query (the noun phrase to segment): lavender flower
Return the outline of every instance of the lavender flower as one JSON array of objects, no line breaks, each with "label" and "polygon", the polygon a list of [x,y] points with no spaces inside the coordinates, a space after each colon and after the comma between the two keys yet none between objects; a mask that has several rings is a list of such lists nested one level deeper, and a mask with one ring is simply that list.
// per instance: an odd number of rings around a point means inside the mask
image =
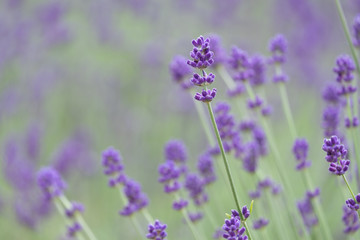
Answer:
[{"label": "lavender flower", "polygon": [[162,239],[166,240],[166,238],[167,234],[165,230],[167,227],[167,225],[166,224],[162,224],[159,220],[155,220],[155,221],[154,225],[149,224],[148,229],[148,234],[146,235],[147,239],[162,240]]},{"label": "lavender flower", "polygon": [[186,63],[187,61],[188,60],[184,57],[179,55],[176,55],[172,60],[169,66],[170,72],[172,77],[174,81],[178,83],[182,83],[187,76],[191,74],[191,70],[190,66]]},{"label": "lavender flower", "polygon": [[231,89],[228,89],[227,91],[227,95],[231,98],[242,95],[244,92],[245,94],[246,89],[244,85],[240,82],[236,82],[236,84],[235,88]]},{"label": "lavender flower", "polygon": [[295,140],[293,147],[293,152],[297,161],[299,162],[296,167],[296,170],[301,170],[303,169],[311,166],[311,162],[307,160],[308,150],[308,143],[306,139],[301,139],[299,138]]},{"label": "lavender flower", "polygon": [[83,204],[76,202],[72,202],[71,208],[70,209],[66,209],[65,213],[68,218],[72,218],[74,217],[76,213],[81,213],[84,211],[84,207]]},{"label": "lavender flower", "polygon": [[56,170],[50,167],[44,167],[39,171],[37,175],[37,179],[38,185],[42,191],[44,195],[45,199],[50,200],[55,197],[57,197],[63,194],[63,190],[67,187],[65,183],[62,179],[61,177]]},{"label": "lavender flower", "polygon": [[263,105],[263,100],[258,96],[256,96],[254,100],[249,99],[247,103],[248,108],[252,109],[256,109],[260,107],[261,107],[262,103]]},{"label": "lavender flower", "polygon": [[196,174],[192,173],[189,173],[186,177],[185,184],[185,188],[188,190],[190,198],[192,198],[195,204],[195,205],[199,206],[203,204],[208,201],[208,197],[206,193],[204,191],[204,186],[205,186],[204,182],[201,178],[201,177]]},{"label": "lavender flower", "polygon": [[337,105],[340,101],[340,98],[338,94],[338,88],[333,84],[328,84],[324,90],[323,89],[322,95],[323,99],[328,103]]},{"label": "lavender flower", "polygon": [[187,207],[188,203],[188,201],[184,199],[179,199],[181,200],[174,201],[172,206],[174,210],[179,211],[183,209],[185,207]]},{"label": "lavender flower", "polygon": [[191,222],[196,223],[194,222],[200,221],[203,217],[204,216],[202,212],[196,212],[192,213],[189,213],[188,216]]},{"label": "lavender flower", "polygon": [[357,212],[351,209],[349,209],[345,204],[343,207],[343,212],[342,221],[343,221],[345,225],[345,229],[343,230],[345,234],[350,234],[354,233],[360,228],[359,217]]},{"label": "lavender flower", "polygon": [[195,68],[203,69],[208,67],[214,62],[213,57],[214,53],[210,50],[210,38],[204,39],[203,35],[198,38],[191,41],[194,47],[192,51],[190,53],[190,57],[194,60],[189,60],[188,59],[187,64]]},{"label": "lavender flower", "polygon": [[254,173],[256,171],[258,164],[259,157],[258,152],[258,148],[256,143],[254,142],[248,142],[245,147],[246,151],[243,158],[243,168],[250,173]]},{"label": "lavender flower", "polygon": [[225,222],[223,226],[223,230],[226,232],[223,234],[223,238],[225,239],[232,240],[247,240],[248,238],[245,234],[244,236],[245,230],[245,228],[244,227],[240,228],[241,224],[241,220],[240,219],[239,214],[236,210],[232,210],[232,214],[230,219],[225,219]]},{"label": "lavender flower", "polygon": [[338,127],[340,119],[340,110],[338,106],[329,106],[325,108],[323,114],[323,121],[322,125],[324,129],[324,133],[325,137],[330,137],[338,134]]},{"label": "lavender flower", "polygon": [[246,219],[250,216],[250,211],[247,207],[246,204],[243,208],[242,206],[242,214],[245,220]]},{"label": "lavender flower", "polygon": [[273,82],[276,83],[282,82],[283,83],[287,82],[289,80],[288,76],[284,73],[276,75],[273,77]]},{"label": "lavender flower", "polygon": [[253,136],[254,140],[257,144],[258,150],[259,155],[261,156],[265,156],[267,153],[267,142],[266,135],[262,128],[260,126],[256,126],[253,130]]},{"label": "lavender flower", "polygon": [[257,230],[261,229],[266,226],[268,225],[269,221],[269,220],[263,218],[259,218],[259,219],[254,221],[253,224],[253,228]]},{"label": "lavender flower", "polygon": [[329,162],[330,162],[329,171],[334,174],[339,175],[343,175],[348,169],[350,164],[350,160],[343,159],[347,156],[347,151],[343,144],[341,144],[340,140],[337,136],[333,136],[329,139],[324,139],[324,143],[322,148],[327,154],[328,155],[324,158]]},{"label": "lavender flower", "polygon": [[285,62],[286,60],[285,53],[286,55],[287,50],[287,46],[288,44],[286,39],[283,35],[279,34],[270,40],[269,45],[269,49],[272,54],[272,57],[270,58],[270,62],[273,63],[281,64]]},{"label": "lavender flower", "polygon": [[306,194],[304,199],[300,201],[297,202],[297,206],[300,213],[302,217],[304,223],[308,230],[318,223],[318,219],[315,214],[314,211],[311,201],[311,198]]},{"label": "lavender flower", "polygon": [[81,226],[78,222],[74,222],[72,225],[68,226],[67,236],[69,237],[73,237],[77,235],[75,234],[83,229],[82,228]]},{"label": "lavender flower", "polygon": [[350,120],[349,118],[345,118],[345,127],[348,128],[352,128],[352,127],[354,128],[358,126],[359,124],[359,120],[356,116],[352,118],[354,119]]},{"label": "lavender flower", "polygon": [[234,80],[239,81],[246,81],[253,77],[253,70],[251,64],[250,58],[246,52],[242,50],[235,46],[233,47],[232,48],[231,53],[229,61],[229,66],[230,64],[231,68],[235,70],[235,74],[233,76]]},{"label": "lavender flower", "polygon": [[358,14],[354,20],[353,25],[353,43],[355,47],[360,47],[360,14]]},{"label": "lavender flower", "polygon": [[161,183],[165,183],[164,188],[164,192],[169,193],[174,192],[180,189],[181,186],[178,180],[182,172],[180,168],[176,166],[176,164],[172,161],[169,161],[169,160],[159,166],[158,171],[160,175],[159,179],[157,180]]},{"label": "lavender flower", "polygon": [[110,187],[114,187],[118,184],[123,184],[125,180],[125,176],[123,172],[124,168],[124,166],[122,163],[122,159],[120,154],[118,150],[117,150],[112,147],[107,148],[102,154],[102,164],[104,167],[104,174],[108,175],[109,177],[109,181],[108,183]]},{"label": "lavender flower", "polygon": [[212,50],[214,54],[213,56],[214,62],[212,66],[214,68],[215,68],[221,64],[223,64],[226,62],[226,58],[227,58],[225,50],[222,46],[221,40],[219,36],[215,34],[211,34],[209,37],[211,45],[211,50]]},{"label": "lavender flower", "polygon": [[336,77],[337,82],[341,84],[341,88],[338,92],[339,95],[345,95],[354,93],[356,90],[356,86],[352,86],[351,83],[354,77],[353,73],[355,69],[355,65],[352,59],[347,55],[343,55],[338,57],[336,61],[336,65],[333,70],[337,75],[337,79]]},{"label": "lavender flower", "polygon": [[264,84],[266,79],[266,67],[264,58],[260,55],[256,55],[251,58],[251,66],[253,73],[250,79],[250,84],[255,87]]},{"label": "lavender flower", "polygon": [[128,201],[127,205],[122,209],[119,213],[124,216],[129,216],[147,206],[149,202],[148,198],[147,198],[146,194],[141,191],[141,187],[139,183],[131,179],[127,179],[124,187],[123,191]]},{"label": "lavender flower", "polygon": [[204,86],[209,85],[214,81],[215,77],[215,75],[211,73],[208,76],[205,72],[204,76],[200,76],[199,74],[195,73],[191,79],[191,82],[195,85],[200,86]]},{"label": "lavender flower", "polygon": [[200,95],[200,93],[196,93],[196,95],[194,97],[196,100],[204,102],[210,102],[214,99],[216,95],[216,90],[217,92],[216,88],[211,89],[213,90],[208,89],[208,90],[203,89],[201,93]]},{"label": "lavender flower", "polygon": [[187,150],[185,145],[182,141],[178,140],[171,140],[166,143],[164,150],[165,159],[168,160],[173,161],[177,163],[185,163],[187,159]]},{"label": "lavender flower", "polygon": [[203,154],[198,158],[197,168],[200,174],[203,179],[205,185],[207,185],[215,181],[216,179],[216,177],[213,164],[213,159],[211,155],[207,153]]}]

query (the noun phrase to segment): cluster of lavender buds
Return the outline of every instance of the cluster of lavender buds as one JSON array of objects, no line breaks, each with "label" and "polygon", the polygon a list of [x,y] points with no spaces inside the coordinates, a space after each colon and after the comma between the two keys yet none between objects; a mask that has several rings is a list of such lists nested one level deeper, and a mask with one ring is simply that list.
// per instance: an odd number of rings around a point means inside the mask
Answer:
[{"label": "cluster of lavender buds", "polygon": [[349,168],[350,162],[351,161],[346,159],[347,155],[347,150],[340,140],[337,136],[332,136],[332,137],[328,139],[324,139],[324,143],[322,147],[323,151],[325,151],[327,155],[326,155],[325,159],[330,163],[329,170],[332,173],[338,175],[343,175]]},{"label": "cluster of lavender buds", "polygon": [[360,194],[359,194],[355,196],[355,199],[351,198],[347,200],[346,201],[346,205],[347,205],[349,209],[357,211],[358,209],[359,211],[360,205],[359,207],[360,199]]},{"label": "cluster of lavender buds", "polygon": [[124,171],[124,166],[122,163],[122,159],[119,152],[115,149],[112,146],[103,151],[102,156],[102,164],[104,168],[104,174],[110,178],[108,183],[110,187],[123,187],[123,193],[127,199],[127,203],[124,207],[119,213],[124,216],[129,216],[147,206],[149,202],[148,198],[145,193],[142,192],[140,184],[134,180],[125,175]]},{"label": "cluster of lavender buds", "polygon": [[293,152],[297,161],[299,162],[296,166],[296,170],[303,170],[301,169],[307,168],[311,166],[311,162],[307,159],[308,155],[308,143],[306,139],[296,139],[294,144],[293,147]]},{"label": "cluster of lavender buds", "polygon": [[195,72],[191,81],[195,85],[200,86],[204,88],[201,93],[197,92],[194,98],[199,101],[206,102],[211,102],[216,95],[216,88],[210,89],[206,89],[206,86],[211,84],[214,81],[215,75],[211,73],[207,74],[204,69],[212,65],[214,62],[213,56],[214,54],[210,49],[210,38],[203,39],[205,37],[201,36],[198,38],[193,40],[192,43],[194,47],[189,56],[193,59],[187,61],[187,64],[197,69],[201,70],[202,76],[196,73]]},{"label": "cluster of lavender buds", "polygon": [[340,110],[341,106],[339,106],[341,102],[341,98],[338,94],[338,90],[336,86],[332,84],[330,84],[324,89],[323,94],[323,98],[327,104],[327,105],[324,109],[322,118],[323,122],[322,126],[324,130],[324,136],[326,137],[330,137],[334,135],[339,135],[338,126],[339,128],[340,116]]},{"label": "cluster of lavender buds", "polygon": [[360,224],[359,217],[357,212],[349,208],[347,207],[349,206],[344,205],[343,208],[343,213],[342,220],[345,226],[345,229],[342,231],[346,234],[350,234],[354,233],[360,228]]},{"label": "cluster of lavender buds", "polygon": [[274,195],[276,195],[280,193],[282,189],[280,185],[276,183],[272,180],[270,178],[266,178],[258,182],[257,186],[255,191],[250,191],[249,193],[249,197],[252,199],[256,199],[261,197],[262,193],[268,189],[271,189],[271,193]]},{"label": "cluster of lavender buds", "polygon": [[356,90],[356,86],[352,85],[352,81],[354,78],[353,73],[356,67],[353,61],[349,56],[345,55],[341,56],[339,56],[336,61],[336,65],[333,70],[337,75],[336,81],[340,84],[340,89],[338,90],[338,94],[341,95],[345,96],[349,94],[353,94]]},{"label": "cluster of lavender buds", "polygon": [[263,228],[268,225],[269,221],[269,220],[262,218],[259,219],[254,221],[253,226],[254,229],[258,230]]},{"label": "cluster of lavender buds", "polygon": [[166,240],[166,238],[167,234],[165,230],[167,227],[167,225],[166,224],[162,224],[159,220],[155,220],[154,226],[150,224],[148,227],[148,234],[146,235],[147,239],[160,240]]},{"label": "cluster of lavender buds", "polygon": [[[246,240],[249,238],[244,234],[245,232],[245,228],[243,227],[240,228],[241,224],[241,220],[239,214],[236,210],[232,210],[232,213],[230,219],[225,219],[225,222],[223,226],[223,230],[226,232],[223,235],[224,240],[225,239],[232,240]],[[247,207],[245,210],[246,214],[247,212]],[[246,216],[249,217],[249,215]]]},{"label": "cluster of lavender buds", "polygon": [[309,230],[314,226],[318,224],[318,219],[314,211],[313,205],[312,202],[315,197],[319,196],[320,192],[320,188],[316,188],[313,192],[309,191],[307,191],[303,200],[298,201],[297,206],[300,213],[302,217],[304,223],[308,230]]},{"label": "cluster of lavender buds", "polygon": [[[273,64],[279,69],[280,69],[282,64],[284,64],[286,60],[287,46],[288,44],[286,39],[283,35],[279,34],[277,35],[269,41],[269,51],[270,51],[272,55],[269,61],[269,62]],[[288,76],[280,70],[277,70],[273,78],[273,82],[277,83],[280,82],[287,82],[288,80]]]},{"label": "cluster of lavender buds", "polygon": [[179,84],[185,89],[188,89],[192,87],[192,84],[185,80],[190,76],[191,72],[191,67],[187,64],[187,60],[185,57],[178,55],[172,59],[172,60],[169,67],[170,71],[171,74],[174,81]]}]

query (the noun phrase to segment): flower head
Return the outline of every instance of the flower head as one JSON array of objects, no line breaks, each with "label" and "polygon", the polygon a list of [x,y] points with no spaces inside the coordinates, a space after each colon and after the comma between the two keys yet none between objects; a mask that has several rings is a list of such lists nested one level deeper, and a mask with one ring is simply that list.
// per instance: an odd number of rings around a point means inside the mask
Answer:
[{"label": "flower head", "polygon": [[214,61],[213,57],[214,53],[210,50],[210,39],[208,38],[204,39],[204,38],[205,37],[201,36],[196,39],[192,40],[192,43],[194,47],[192,51],[190,53],[190,57],[193,59],[187,61],[187,64],[195,68],[203,69],[209,67]]},{"label": "flower head", "polygon": [[187,61],[188,60],[184,57],[179,55],[176,55],[172,60],[169,66],[169,69],[172,77],[174,81],[178,83],[182,83],[185,78],[192,73],[190,66],[186,63]]},{"label": "flower head", "polygon": [[198,101],[206,102],[210,102],[215,98],[216,94],[216,90],[217,92],[216,88],[211,89],[213,90],[208,89],[208,90],[203,89],[201,93],[201,94],[199,93],[195,93],[197,94],[193,97]]},{"label": "flower head", "polygon": [[303,139],[299,138],[295,140],[293,147],[293,152],[298,163],[296,167],[297,170],[301,170],[303,169],[311,166],[311,162],[307,160],[308,150],[308,143],[306,139]]},{"label": "flower head", "polygon": [[147,239],[161,240],[166,239],[167,234],[165,230],[167,227],[167,225],[166,224],[162,224],[159,220],[155,220],[155,221],[154,225],[149,224],[148,229],[148,234],[146,235]]},{"label": "flower head", "polygon": [[223,238],[225,239],[232,240],[247,240],[248,238],[245,234],[244,236],[245,231],[245,227],[241,227],[241,220],[239,216],[239,214],[236,210],[232,210],[232,214],[230,219],[225,219],[225,222],[223,226],[223,230],[226,232],[223,234]]},{"label": "flower head", "polygon": [[102,156],[102,164],[104,168],[104,174],[109,176],[109,183],[108,181],[109,186],[114,187],[115,185],[120,183],[123,184],[125,180],[125,176],[123,173],[124,167],[121,156],[118,150],[117,150],[112,147],[110,147],[103,151]]},{"label": "flower head", "polygon": [[269,49],[272,54],[272,56],[270,60],[271,63],[284,63],[286,59],[285,55],[287,51],[287,46],[288,44],[286,39],[283,35],[279,34],[278,34],[270,40],[269,45]]},{"label": "flower head", "polygon": [[358,47],[359,49],[360,45],[360,14],[358,14],[354,20],[353,25],[353,40],[354,46]]},{"label": "flower head", "polygon": [[147,206],[149,202],[149,201],[145,193],[142,192],[141,187],[139,183],[131,179],[127,179],[124,187],[123,191],[128,201],[128,203],[119,213],[124,216],[129,216]]},{"label": "flower head", "polygon": [[50,200],[55,197],[62,195],[63,191],[66,187],[66,184],[56,170],[50,167],[45,167],[41,169],[40,170],[37,175],[37,182],[44,195],[47,200]]},{"label": "flower head", "polygon": [[268,225],[269,221],[269,220],[263,218],[259,218],[259,219],[254,221],[253,224],[253,228],[256,230],[261,229],[266,226]]},{"label": "flower head", "polygon": [[164,148],[164,152],[165,158],[166,160],[173,161],[177,163],[182,163],[186,162],[187,158],[187,150],[185,145],[182,141],[178,140],[171,140],[167,142]]}]

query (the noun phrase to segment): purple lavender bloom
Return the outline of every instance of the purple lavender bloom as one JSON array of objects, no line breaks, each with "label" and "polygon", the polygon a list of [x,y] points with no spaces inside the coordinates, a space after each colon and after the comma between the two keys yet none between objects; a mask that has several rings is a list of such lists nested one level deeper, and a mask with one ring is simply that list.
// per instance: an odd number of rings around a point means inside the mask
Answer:
[{"label": "purple lavender bloom", "polygon": [[349,118],[345,118],[345,127],[348,128],[357,127],[359,125],[359,121],[357,117],[356,116],[352,118],[354,119],[350,120]]},{"label": "purple lavender bloom", "polygon": [[340,138],[335,135],[328,139],[324,139],[324,143],[322,147],[323,151],[325,151],[327,154],[328,155],[324,158],[328,161],[327,162],[335,163],[338,162],[339,159],[344,159],[347,155],[347,150],[343,144],[341,144],[341,142]]},{"label": "purple lavender bloom", "polygon": [[68,226],[67,236],[69,237],[73,237],[76,236],[76,233],[82,230],[82,226],[77,222],[74,222],[72,225]]},{"label": "purple lavender bloom", "polygon": [[183,83],[184,79],[186,79],[188,75],[190,75],[192,71],[191,72],[191,68],[187,63],[186,64],[187,60],[185,57],[178,55],[172,59],[172,60],[169,66],[170,72],[172,77],[175,82],[179,83]]},{"label": "purple lavender bloom", "polygon": [[263,102],[263,100],[258,96],[256,96],[254,100],[249,99],[247,103],[248,108],[252,109],[256,109],[262,106]]},{"label": "purple lavender bloom", "polygon": [[205,37],[201,36],[199,38],[192,40],[192,43],[194,47],[192,51],[190,53],[190,57],[194,60],[189,60],[188,59],[187,64],[195,68],[203,69],[209,67],[214,61],[213,57],[214,53],[210,50],[210,39],[208,38],[204,39],[204,38]]},{"label": "purple lavender bloom", "polygon": [[303,169],[311,166],[311,162],[307,159],[308,151],[308,143],[306,139],[304,137],[303,139],[299,138],[295,140],[293,147],[293,149],[292,149],[296,159],[298,162],[297,167],[296,165],[296,170],[301,170]]},{"label": "purple lavender bloom", "polygon": [[160,176],[158,180],[161,183],[165,183],[164,188],[164,192],[167,193],[175,192],[181,188],[181,186],[178,180],[182,172],[180,168],[176,166],[176,164],[172,161],[169,160],[159,166],[158,171]]},{"label": "purple lavender bloom", "polygon": [[271,106],[269,105],[265,106],[261,109],[261,112],[262,116],[266,117],[270,115],[271,115],[271,114],[273,110]]},{"label": "purple lavender bloom", "polygon": [[247,219],[250,215],[250,211],[247,207],[246,204],[243,208],[242,206],[242,214],[245,219]]},{"label": "purple lavender bloom", "polygon": [[245,154],[243,158],[243,168],[250,173],[254,173],[256,171],[258,163],[259,158],[258,153],[258,148],[256,143],[254,142],[248,142],[245,147],[246,150]]},{"label": "purple lavender bloom", "polygon": [[124,166],[122,163],[122,159],[120,154],[118,150],[117,150],[112,147],[108,147],[102,154],[102,164],[104,168],[104,174],[108,175],[109,177],[109,181],[108,183],[110,187],[114,187],[118,184],[123,184],[125,180],[125,176],[123,172],[124,168]]},{"label": "purple lavender bloom", "polygon": [[309,189],[306,193],[307,198],[314,198],[320,195],[320,190],[319,188],[315,188],[315,189],[312,193]]},{"label": "purple lavender bloom", "polygon": [[340,110],[338,106],[329,106],[325,108],[323,114],[323,121],[322,125],[324,129],[324,133],[325,137],[330,137],[338,134],[338,127],[340,119]]},{"label": "purple lavender bloom", "polygon": [[250,79],[250,84],[255,87],[264,84],[266,79],[266,66],[264,58],[260,55],[256,55],[251,58],[251,67],[253,71],[253,73]]},{"label": "purple lavender bloom", "polygon": [[341,160],[337,163],[330,163],[329,167],[329,171],[334,174],[339,176],[345,174],[348,169],[350,164],[350,160]]},{"label": "purple lavender bloom", "polygon": [[14,204],[14,208],[17,221],[22,225],[30,229],[31,229],[35,230],[37,226],[38,222],[38,220],[36,216],[36,212],[35,212],[33,207],[30,202],[25,200],[25,201],[21,198],[17,198]]},{"label": "purple lavender bloom", "polygon": [[269,221],[269,220],[263,218],[259,218],[259,219],[254,221],[253,224],[253,228],[256,230],[262,229],[264,227],[268,225]]},{"label": "purple lavender bloom", "polygon": [[256,125],[255,121],[253,120],[242,120],[239,125],[239,127],[240,131],[245,132],[249,131],[253,131],[255,129]]},{"label": "purple lavender bloom", "polygon": [[263,190],[264,189],[269,188],[273,185],[273,181],[269,178],[268,177],[264,179],[260,181],[259,181],[257,186],[259,190]]},{"label": "purple lavender bloom", "polygon": [[42,191],[46,200],[50,200],[55,197],[62,195],[63,191],[66,187],[66,184],[56,170],[50,167],[45,167],[41,169],[40,170],[37,175],[37,181],[38,185]]},{"label": "purple lavender bloom", "polygon": [[211,155],[207,153],[203,154],[198,158],[197,168],[200,174],[203,179],[205,185],[207,185],[215,181],[216,179],[216,177],[213,164],[213,159]]},{"label": "purple lavender bloom", "polygon": [[188,201],[184,199],[179,199],[181,200],[174,201],[172,206],[174,210],[179,211],[185,207],[187,207],[188,203]]},{"label": "purple lavender bloom", "polygon": [[186,189],[189,193],[190,198],[193,199],[195,205],[199,206],[207,202],[208,201],[208,197],[206,193],[204,192],[205,188],[205,184],[201,177],[198,175],[194,173],[189,173],[186,177],[185,181],[185,185],[184,185]]},{"label": "purple lavender bloom", "polygon": [[243,94],[246,90],[245,86],[240,82],[236,82],[236,85],[234,89],[228,89],[227,91],[227,95],[231,98],[239,96]]},{"label": "purple lavender bloom", "polygon": [[261,191],[260,190],[256,190],[254,191],[250,191],[248,194],[251,199],[256,199],[261,197]]},{"label": "purple lavender bloom", "polygon": [[354,46],[359,48],[360,46],[360,14],[358,14],[355,18],[353,24],[353,42]]},{"label": "purple lavender bloom", "polygon": [[212,67],[216,68],[218,65],[223,64],[226,62],[226,58],[227,58],[225,49],[223,48],[220,37],[219,36],[215,34],[211,34],[209,37],[211,45],[211,50],[212,50],[214,54],[213,56],[214,62],[212,66]]},{"label": "purple lavender bloom", "polygon": [[252,68],[250,58],[246,52],[242,50],[235,46],[233,46],[231,52],[229,63],[231,67],[231,68],[235,70],[235,74],[233,76],[234,80],[239,81],[246,81],[252,78],[254,72]]},{"label": "purple lavender bloom", "polygon": [[267,142],[266,135],[262,128],[259,126],[258,126],[253,129],[253,136],[254,140],[257,144],[258,150],[258,154],[259,152],[260,156],[265,156],[267,153]]},{"label": "purple lavender bloom", "polygon": [[273,82],[275,83],[284,82],[282,83],[288,82],[289,78],[288,77],[285,73],[283,73],[279,75],[275,75],[273,78]]},{"label": "purple lavender bloom", "polygon": [[337,105],[340,101],[340,98],[338,94],[338,88],[333,84],[328,84],[324,90],[323,89],[322,95],[323,99],[328,103]]},{"label": "purple lavender bloom", "polygon": [[217,240],[222,239],[223,235],[225,232],[222,228],[220,228],[216,230],[213,235],[213,239],[219,239]]},{"label": "purple lavender bloom", "polygon": [[357,211],[359,208],[359,206],[358,201],[357,203],[354,199],[350,198],[351,199],[346,200],[346,204],[349,209]]},{"label": "purple lavender bloom", "polygon": [[217,90],[216,89],[216,88],[211,89],[213,90],[208,89],[208,90],[203,89],[201,93],[201,94],[197,92],[195,96],[194,97],[197,101],[206,102],[210,102],[215,98]]},{"label": "purple lavender bloom", "polygon": [[343,207],[343,212],[342,221],[344,222],[345,226],[344,233],[347,234],[351,234],[356,232],[360,227],[359,219],[358,214],[357,212],[351,209],[349,209],[345,204]]},{"label": "purple lavender bloom", "polygon": [[71,208],[66,210],[65,213],[68,218],[72,218],[74,217],[76,213],[82,213],[84,210],[84,208],[83,204],[76,202],[72,202]]},{"label": "purple lavender bloom", "polygon": [[165,159],[170,161],[174,161],[175,163],[179,163],[181,164],[186,162],[187,158],[187,150],[185,145],[182,141],[178,140],[171,140],[166,143],[164,150]]},{"label": "purple lavender bloom", "polygon": [[204,86],[209,85],[214,81],[215,77],[216,76],[212,73],[211,72],[208,76],[205,72],[204,76],[202,76],[196,73],[195,72],[192,79],[191,77],[191,82],[195,85],[200,86]]},{"label": "purple lavender bloom", "polygon": [[124,216],[129,216],[147,206],[149,202],[148,198],[147,198],[146,194],[141,191],[141,187],[139,183],[131,179],[127,179],[124,187],[123,191],[128,201],[127,205],[122,209],[119,213]]},{"label": "purple lavender bloom", "polygon": [[195,223],[195,222],[199,221],[203,218],[204,214],[201,212],[196,212],[192,213],[189,213],[188,216],[191,222]]},{"label": "purple lavender bloom", "polygon": [[146,235],[147,239],[162,240],[166,240],[166,238],[167,234],[165,230],[167,227],[167,225],[166,224],[162,224],[159,220],[155,220],[155,221],[154,225],[149,224],[148,229],[148,234]]},{"label": "purple lavender bloom", "polygon": [[351,57],[347,55],[341,55],[343,56],[339,56],[336,61],[336,65],[333,70],[337,75],[337,79],[336,77],[337,82],[341,83],[346,82],[351,82],[353,79],[354,78],[353,73],[355,69],[355,65]]},{"label": "purple lavender bloom", "polygon": [[248,238],[245,234],[244,236],[245,230],[245,228],[244,227],[240,228],[241,224],[241,220],[239,216],[239,214],[236,210],[232,210],[232,215],[230,219],[225,219],[225,222],[223,226],[223,230],[226,232],[223,234],[223,238],[225,239],[232,240],[247,240]]},{"label": "purple lavender bloom", "polygon": [[300,213],[302,217],[304,223],[308,230],[318,223],[318,219],[315,214],[314,211],[311,201],[311,198],[310,198],[306,195],[304,199],[300,201],[297,202],[297,206]]},{"label": "purple lavender bloom", "polygon": [[280,64],[285,62],[287,60],[286,59],[285,55],[287,51],[287,46],[288,44],[286,39],[283,35],[279,34],[271,39],[270,38],[269,46],[269,50],[272,54],[272,56],[270,59],[270,63],[275,63]]},{"label": "purple lavender bloom", "polygon": [[215,105],[214,110],[215,116],[215,120],[218,127],[220,136],[223,140],[227,139],[231,139],[234,135],[235,134],[233,129],[235,125],[235,121],[233,115],[229,113],[231,108],[229,104],[225,102],[220,102]]}]

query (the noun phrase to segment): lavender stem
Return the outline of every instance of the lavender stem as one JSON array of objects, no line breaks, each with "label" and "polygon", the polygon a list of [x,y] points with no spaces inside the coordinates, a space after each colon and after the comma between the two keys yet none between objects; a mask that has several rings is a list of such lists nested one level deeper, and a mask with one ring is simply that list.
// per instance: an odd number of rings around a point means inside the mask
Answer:
[{"label": "lavender stem", "polygon": [[233,181],[233,180],[226,155],[224,149],[220,135],[216,124],[214,115],[210,102],[207,102],[208,109],[213,127],[215,132],[216,136],[221,152],[226,171],[230,185],[235,202],[238,211],[242,222],[246,230],[246,233],[249,239],[250,240],[252,239],[250,232],[243,215],[242,214],[241,209]]}]

